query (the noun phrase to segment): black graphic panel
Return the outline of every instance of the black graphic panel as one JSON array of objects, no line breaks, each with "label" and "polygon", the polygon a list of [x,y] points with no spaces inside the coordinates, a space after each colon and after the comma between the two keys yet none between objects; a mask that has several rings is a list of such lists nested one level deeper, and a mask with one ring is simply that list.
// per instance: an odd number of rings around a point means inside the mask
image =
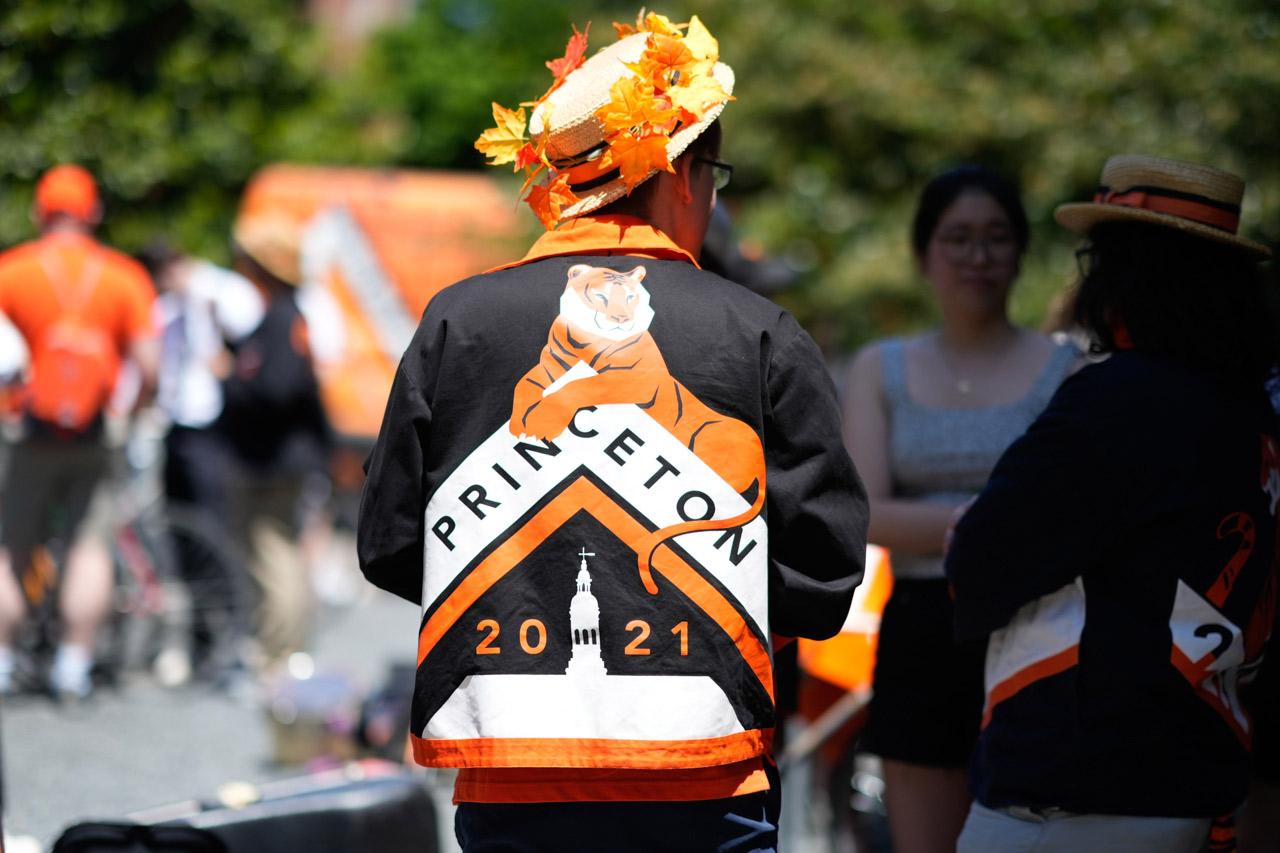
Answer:
[{"label": "black graphic panel", "polygon": [[455,622],[420,665],[413,710],[413,731],[420,731],[466,676],[502,674],[564,676],[573,654],[573,630],[570,614],[585,549],[592,596],[600,611],[596,639],[607,675],[712,675],[725,691],[745,729],[772,726],[772,703],[729,636],[687,597],[657,572],[658,595],[645,592],[638,572],[635,552],[584,509],[572,516],[499,581]]}]

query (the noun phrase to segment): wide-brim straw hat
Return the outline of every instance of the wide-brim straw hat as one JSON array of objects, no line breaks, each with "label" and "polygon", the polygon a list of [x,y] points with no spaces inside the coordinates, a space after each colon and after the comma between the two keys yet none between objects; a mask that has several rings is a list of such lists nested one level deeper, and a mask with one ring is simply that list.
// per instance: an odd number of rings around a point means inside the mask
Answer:
[{"label": "wide-brim straw hat", "polygon": [[1241,178],[1228,172],[1202,165],[1142,155],[1118,155],[1108,159],[1103,168],[1100,184],[1092,202],[1063,204],[1055,210],[1055,218],[1059,224],[1076,233],[1087,234],[1097,223],[1115,221],[1134,221],[1175,228],[1191,236],[1208,239],[1239,249],[1259,258],[1269,257],[1272,251],[1266,246],[1238,235],[1241,207],[1245,184]]},{"label": "wide-brim straw hat", "polygon": [[297,286],[302,280],[300,259],[301,251],[301,227],[294,219],[278,214],[265,213],[243,216],[236,221],[233,227],[233,242],[238,249],[269,273],[286,284]]},{"label": "wide-brim straw hat", "polygon": [[[570,187],[579,201],[561,210],[560,219],[565,220],[591,212],[627,194],[627,187],[616,169],[602,170],[600,160],[605,148],[605,126],[594,113],[611,101],[610,87],[621,78],[635,75],[624,63],[639,63],[650,34],[642,32],[625,37],[596,53],[570,74],[560,86],[530,116],[529,133],[535,141],[546,135],[545,155],[559,172],[569,171]],[[725,101],[709,106],[698,122],[677,128],[666,147],[668,158],[673,161],[718,118],[727,102],[727,97]],[[729,65],[716,61],[710,74],[721,86],[727,96],[732,94],[735,78]],[[655,168],[645,180],[657,173]]]}]

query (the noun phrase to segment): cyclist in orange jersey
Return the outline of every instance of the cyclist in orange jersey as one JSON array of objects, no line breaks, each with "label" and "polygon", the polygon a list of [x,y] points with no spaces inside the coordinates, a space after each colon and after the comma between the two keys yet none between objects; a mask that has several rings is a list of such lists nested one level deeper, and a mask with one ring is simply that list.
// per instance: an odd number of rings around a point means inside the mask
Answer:
[{"label": "cyclist in orange jersey", "polygon": [[12,690],[14,632],[27,612],[14,572],[25,566],[33,550],[59,532],[48,528],[52,509],[58,509],[69,547],[60,591],[61,643],[49,676],[51,690],[62,699],[84,699],[91,690],[92,651],[97,630],[109,607],[111,588],[107,506],[102,487],[111,459],[105,441],[104,412],[126,358],[137,364],[146,400],[156,372],[158,345],[151,316],[154,291],[143,267],[94,239],[93,233],[102,215],[95,179],[79,165],[59,165],[46,172],[37,184],[33,214],[41,235],[0,255],[0,311],[15,325],[30,351],[29,377],[21,396],[23,429],[6,476],[0,534],[0,690]]}]

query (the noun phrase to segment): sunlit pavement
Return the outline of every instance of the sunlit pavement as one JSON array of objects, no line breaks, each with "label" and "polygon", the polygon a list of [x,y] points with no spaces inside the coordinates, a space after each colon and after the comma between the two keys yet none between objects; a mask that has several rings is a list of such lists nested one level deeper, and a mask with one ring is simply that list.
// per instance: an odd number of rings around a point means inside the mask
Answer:
[{"label": "sunlit pavement", "polygon": [[[146,676],[134,676],[118,687],[99,690],[87,704],[65,708],[39,696],[9,698],[1,708],[6,837],[31,836],[46,850],[65,827],[82,819],[124,819],[128,814],[186,800],[215,801],[219,788],[230,782],[258,783],[301,775],[306,768],[275,763],[277,749],[267,711],[249,695],[234,697],[197,685],[165,689]],[[418,608],[365,585],[355,572],[350,541],[339,541],[333,551],[342,561],[329,578],[331,603],[323,607],[318,618],[314,654],[316,674],[345,678],[361,696],[380,685],[391,662],[413,662]],[[451,827],[447,793],[441,788],[441,826]]]}]

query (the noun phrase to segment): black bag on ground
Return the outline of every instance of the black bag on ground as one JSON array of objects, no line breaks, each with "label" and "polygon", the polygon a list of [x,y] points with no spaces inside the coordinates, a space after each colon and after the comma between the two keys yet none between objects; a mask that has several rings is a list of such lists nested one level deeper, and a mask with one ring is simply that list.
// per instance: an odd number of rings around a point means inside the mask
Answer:
[{"label": "black bag on ground", "polygon": [[[315,851],[319,853],[433,853],[439,849],[435,804],[422,781],[413,774],[399,770],[368,778],[352,779],[339,769],[259,786],[259,800],[237,808],[193,804],[150,812],[158,830],[169,826],[194,828],[214,835],[223,842],[228,853],[259,853],[263,851]],[[148,814],[135,814],[137,819],[148,820]],[[375,768],[385,765],[365,763]]]},{"label": "black bag on ground", "polygon": [[141,824],[114,822],[83,822],[67,828],[55,842],[52,853],[229,853],[226,844],[213,832],[189,826],[149,826]]}]

